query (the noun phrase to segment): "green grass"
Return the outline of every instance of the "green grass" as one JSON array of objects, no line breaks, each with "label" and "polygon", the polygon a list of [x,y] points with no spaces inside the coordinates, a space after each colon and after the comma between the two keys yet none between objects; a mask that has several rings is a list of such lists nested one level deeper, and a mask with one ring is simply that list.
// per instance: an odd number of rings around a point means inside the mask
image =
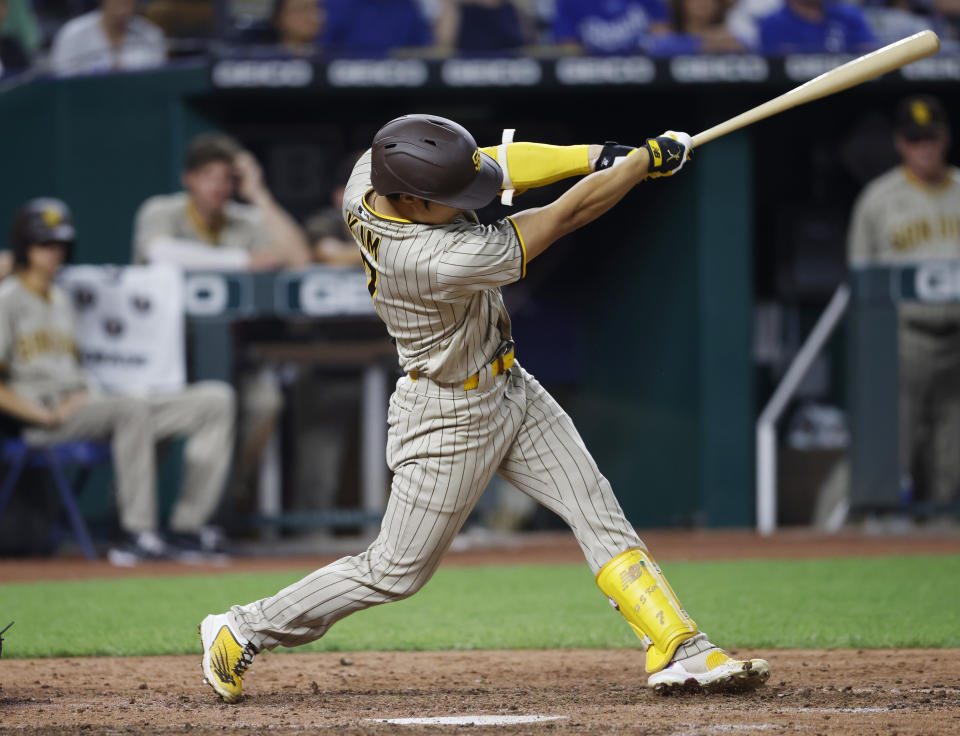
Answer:
[{"label": "green grass", "polygon": [[[728,647],[770,648],[909,647],[959,647],[960,639],[960,556],[829,560],[671,563],[663,567],[684,605],[711,638]],[[423,590],[411,599],[361,612],[335,625],[325,638],[298,651],[346,650],[613,647],[637,647],[637,640],[599,592],[586,565],[443,568]],[[5,636],[3,657],[176,654],[198,652],[197,623],[205,614],[270,595],[300,576],[273,573],[8,584],[0,587],[0,628],[13,618],[17,623]]]}]

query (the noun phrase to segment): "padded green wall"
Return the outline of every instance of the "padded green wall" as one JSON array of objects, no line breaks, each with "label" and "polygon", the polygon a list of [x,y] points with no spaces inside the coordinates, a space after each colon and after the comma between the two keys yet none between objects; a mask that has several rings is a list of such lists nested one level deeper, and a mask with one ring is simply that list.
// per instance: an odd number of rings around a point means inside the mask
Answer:
[{"label": "padded green wall", "polygon": [[753,524],[753,399],[751,349],[752,328],[751,153],[749,137],[736,135],[719,140],[697,153],[694,165],[671,182],[651,181],[641,184],[608,218],[591,226],[597,242],[616,245],[593,249],[605,262],[575,299],[588,318],[579,335],[582,388],[569,408],[599,465],[612,484],[628,517],[639,526],[683,525],[742,526]]},{"label": "padded green wall", "polygon": [[[579,316],[577,354],[555,359],[579,361],[576,391],[564,401],[631,521],[642,527],[695,524],[747,526],[753,524],[752,247],[752,145],[748,134],[734,134],[709,144],[676,180],[644,182],[619,206],[577,236],[576,245],[583,267],[582,285],[564,295]],[[46,194],[64,197],[75,209],[79,230],[78,261],[128,263],[132,217],[138,205],[151,194],[178,189],[183,146],[191,136],[215,122],[231,124],[238,109],[256,115],[271,98],[238,106],[235,92],[230,106],[210,91],[205,70],[193,69],[99,78],[38,82],[0,95],[0,222],[8,223],[18,205],[28,197]],[[307,100],[327,122],[338,110],[314,90]],[[422,97],[407,104],[422,106]]]},{"label": "padded green wall", "polygon": [[31,197],[49,195],[64,198],[73,208],[78,228],[77,261],[97,263],[129,263],[132,218],[139,204],[150,195],[178,189],[183,146],[187,139],[210,125],[190,108],[189,99],[207,89],[205,70],[184,70],[155,73],[40,81],[9,91],[0,97],[0,216],[5,231],[20,203]]}]

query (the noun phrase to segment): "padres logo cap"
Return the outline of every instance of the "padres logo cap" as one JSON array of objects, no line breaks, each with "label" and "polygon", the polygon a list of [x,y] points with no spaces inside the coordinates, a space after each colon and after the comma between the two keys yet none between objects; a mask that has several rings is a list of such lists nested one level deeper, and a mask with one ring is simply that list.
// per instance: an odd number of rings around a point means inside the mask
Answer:
[{"label": "padres logo cap", "polygon": [[70,260],[76,235],[72,217],[69,207],[59,199],[44,197],[30,200],[21,207],[13,221],[10,234],[10,245],[17,265],[21,267],[28,263],[28,251],[31,245],[53,243],[62,244],[66,250],[65,260]]},{"label": "padres logo cap", "polygon": [[29,243],[40,243],[57,242],[69,244],[75,240],[76,234],[71,213],[67,205],[59,199],[43,197],[30,200],[21,209],[16,217],[14,229],[21,238]]},{"label": "padres logo cap", "polygon": [[910,96],[902,100],[897,108],[896,121],[896,132],[905,138],[912,141],[933,139],[937,137],[948,129],[948,119],[942,103],[935,97],[927,95]]},{"label": "padres logo cap", "polygon": [[493,158],[480,152],[472,135],[456,122],[442,117],[424,114],[410,114],[390,121],[379,130],[373,139],[371,181],[376,192],[382,196],[398,193],[404,193],[459,209],[470,210],[485,206],[499,193],[503,178],[502,170]]}]

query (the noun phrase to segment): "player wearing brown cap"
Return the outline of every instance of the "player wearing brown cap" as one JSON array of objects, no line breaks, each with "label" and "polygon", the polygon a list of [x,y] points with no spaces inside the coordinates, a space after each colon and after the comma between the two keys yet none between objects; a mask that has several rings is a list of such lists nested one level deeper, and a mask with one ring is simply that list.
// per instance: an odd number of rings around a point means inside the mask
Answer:
[{"label": "player wearing brown cap", "polygon": [[[894,142],[903,163],[866,185],[854,208],[848,242],[849,261],[853,268],[923,262],[927,260],[960,260],[960,170],[946,161],[951,139],[948,117],[942,103],[935,97],[920,95],[903,99],[897,108]],[[900,462],[905,492],[919,492],[919,496],[936,504],[947,504],[960,494],[960,315],[959,304],[901,303],[899,307],[900,434]]]}]

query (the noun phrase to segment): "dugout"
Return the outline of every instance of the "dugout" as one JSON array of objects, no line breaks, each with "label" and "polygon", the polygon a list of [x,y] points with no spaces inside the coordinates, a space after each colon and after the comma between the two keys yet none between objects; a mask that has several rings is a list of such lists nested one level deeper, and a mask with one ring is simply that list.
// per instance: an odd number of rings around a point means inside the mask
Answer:
[{"label": "dugout", "polygon": [[[631,520],[641,526],[748,526],[754,523],[753,423],[773,379],[754,361],[754,303],[767,298],[813,313],[842,274],[844,217],[861,185],[840,154],[867,116],[887,115],[900,95],[920,89],[938,94],[955,109],[960,65],[934,63],[819,101],[709,144],[677,181],[644,183],[606,217],[550,248],[524,281],[504,290],[514,318],[519,358],[567,407]],[[364,147],[381,122],[408,111],[429,111],[462,121],[484,146],[499,140],[502,127],[517,128],[517,138],[561,144],[612,139],[631,143],[672,126],[696,133],[845,60],[837,57],[768,58],[737,56],[720,59],[571,59],[334,61],[329,64],[235,59],[146,73],[32,82],[0,93],[0,221],[7,223],[22,200],[42,193],[62,197],[73,206],[79,231],[78,261],[94,263],[128,262],[133,212],[148,195],[178,189],[182,148],[193,134],[215,127],[234,133],[259,156],[274,194],[296,215],[304,215],[329,188],[336,155]],[[834,228],[817,246],[821,266],[811,264],[804,224],[821,217]],[[535,205],[563,191],[556,186],[518,198],[522,206]],[[509,212],[495,204],[481,218]]]}]

